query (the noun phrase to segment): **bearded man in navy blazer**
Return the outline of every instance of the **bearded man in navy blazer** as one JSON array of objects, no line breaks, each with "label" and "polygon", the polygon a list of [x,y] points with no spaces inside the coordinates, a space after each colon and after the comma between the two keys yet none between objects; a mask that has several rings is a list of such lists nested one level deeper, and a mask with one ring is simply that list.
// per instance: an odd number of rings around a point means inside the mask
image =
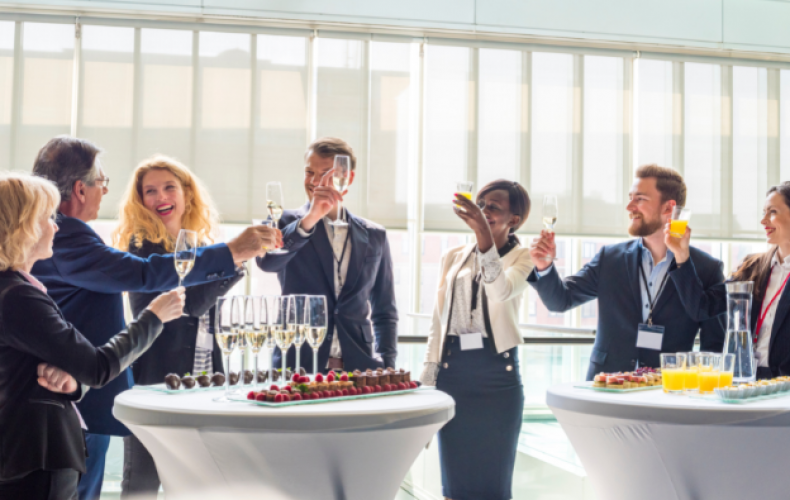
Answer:
[{"label": "bearded man in navy blazer", "polygon": [[[672,169],[646,164],[637,170],[636,179],[629,194],[630,200],[626,208],[630,218],[629,235],[637,237],[626,242],[603,247],[597,255],[575,275],[562,279],[552,263],[556,256],[554,234],[544,230],[531,244],[531,254],[535,267],[528,279],[550,312],[564,312],[591,300],[598,298],[598,326],[587,375],[589,381],[598,372],[630,371],[638,366],[659,367],[659,353],[691,351],[699,330],[701,351],[722,352],[724,338],[723,319],[721,315],[704,321],[695,320],[702,314],[690,314],[682,303],[671,274],[677,267],[672,253],[668,248],[664,228],[670,219],[675,206],[684,206],[686,198],[686,187],[681,175]],[[722,262],[692,246],[690,256],[706,289],[724,281]]]},{"label": "bearded man in navy blazer", "polygon": [[[38,153],[33,170],[34,174],[47,178],[57,185],[62,199],[57,219],[59,229],[54,238],[52,258],[36,262],[31,273],[42,282],[65,316],[95,346],[102,346],[116,333],[125,327],[122,291],[151,292],[165,291],[179,286],[172,255],[158,255],[145,259],[109,247],[87,223],[97,218],[102,198],[108,191],[108,180],[98,158],[100,149],[86,140],[62,136],[50,140]],[[110,436],[127,436],[131,432],[111,415],[115,396],[133,386],[131,370],[125,372],[101,389],[89,391],[78,407],[87,425],[86,441],[88,456],[85,474],[81,477],[78,488],[80,500],[99,499]],[[260,226],[247,228],[241,235],[225,244],[212,245],[198,249],[195,266],[183,282],[185,286],[231,278],[241,271],[240,264],[261,254],[261,245],[277,246],[278,231]]]},{"label": "bearded man in navy blazer", "polygon": [[[348,225],[336,226],[331,223],[338,217],[338,207],[343,195],[332,186],[332,170],[335,155],[348,155],[352,161],[347,187],[354,182],[356,159],[350,146],[343,139],[321,138],[310,145],[305,155],[304,186],[309,202],[298,210],[285,210],[279,222],[286,254],[267,254],[257,260],[260,269],[269,272],[277,272],[283,295],[294,294],[321,295],[326,297],[328,309],[328,326],[326,338],[318,353],[319,369],[360,370],[382,366],[394,368],[397,352],[397,328],[398,316],[395,300],[392,259],[385,229],[342,208],[340,216]],[[313,370],[311,349],[304,343],[300,356],[300,363],[308,372]],[[295,348],[287,351],[287,366],[295,367]],[[275,366],[282,366],[279,348],[275,353]]]}]

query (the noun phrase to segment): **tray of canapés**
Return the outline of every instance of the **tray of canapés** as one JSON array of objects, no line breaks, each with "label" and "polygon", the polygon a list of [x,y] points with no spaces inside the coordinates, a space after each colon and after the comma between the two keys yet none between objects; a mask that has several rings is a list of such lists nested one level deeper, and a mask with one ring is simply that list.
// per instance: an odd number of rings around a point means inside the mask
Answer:
[{"label": "tray of canap\u00e9s", "polygon": [[703,394],[691,395],[692,398],[699,399],[718,401],[729,404],[742,404],[788,396],[790,393],[790,377],[782,376],[771,379],[765,379],[738,385],[730,385],[713,388],[713,394]]},{"label": "tray of canap\u00e9s", "polygon": [[[134,389],[146,390],[168,394],[181,394],[195,392],[221,390],[225,387],[226,379],[225,375],[220,372],[210,374],[204,372],[194,376],[187,372],[183,377],[173,373],[166,375],[163,383],[150,385],[135,385]],[[230,372],[228,382],[230,386],[237,386],[241,379],[239,372]],[[243,384],[248,385],[253,382],[253,371],[245,370]],[[269,375],[268,371],[258,371],[257,383],[262,383],[268,380]],[[281,369],[272,371],[272,381],[276,383],[281,377]],[[290,379],[294,374],[289,368],[286,373],[286,378]],[[301,368],[301,374],[306,373]]]},{"label": "tray of canap\u00e9s", "polygon": [[403,369],[379,369],[373,370],[335,373],[331,372],[325,376],[319,373],[312,378],[306,375],[293,374],[290,384],[281,386],[273,384],[264,390],[251,390],[245,395],[230,395],[229,400],[269,407],[279,407],[363,399],[409,393],[418,390],[421,386],[420,382],[411,380],[411,373]]},{"label": "tray of canap\u00e9s", "polygon": [[637,392],[662,388],[662,377],[660,372],[652,368],[644,367],[632,372],[628,372],[608,373],[602,372],[595,375],[593,381],[574,385],[577,388],[586,389],[604,392]]}]

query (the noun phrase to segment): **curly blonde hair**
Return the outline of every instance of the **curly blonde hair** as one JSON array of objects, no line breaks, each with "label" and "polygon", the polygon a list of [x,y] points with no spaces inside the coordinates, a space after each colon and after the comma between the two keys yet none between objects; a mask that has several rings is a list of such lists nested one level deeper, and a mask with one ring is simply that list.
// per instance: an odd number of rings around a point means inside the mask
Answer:
[{"label": "curly blonde hair", "polygon": [[197,231],[198,241],[204,244],[213,243],[219,226],[218,213],[204,185],[186,166],[174,159],[161,155],[156,155],[141,162],[135,170],[121,202],[119,217],[120,223],[113,233],[113,244],[118,249],[127,250],[132,242],[138,249],[146,240],[156,244],[162,244],[169,253],[175,250],[175,241],[168,233],[164,224],[160,218],[143,204],[142,182],[146,174],[154,170],[164,170],[174,175],[180,183],[184,193],[185,209],[182,219],[182,228]]},{"label": "curly blonde hair", "polygon": [[55,215],[60,202],[60,195],[57,187],[51,182],[43,178],[16,172],[1,172],[0,177],[0,271],[19,268],[27,263],[32,249],[42,236],[40,222],[43,217]]}]

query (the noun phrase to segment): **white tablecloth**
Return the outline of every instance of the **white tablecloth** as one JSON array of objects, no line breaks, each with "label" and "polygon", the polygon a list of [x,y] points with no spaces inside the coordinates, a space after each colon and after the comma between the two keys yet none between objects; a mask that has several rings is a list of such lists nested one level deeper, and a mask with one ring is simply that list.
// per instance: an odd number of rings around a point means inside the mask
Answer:
[{"label": "white tablecloth", "polygon": [[240,403],[212,401],[222,392],[210,392],[170,395],[135,389],[121,394],[115,398],[114,415],[136,435],[153,456],[164,487],[168,493],[181,494],[226,485],[265,485],[282,493],[286,498],[320,500],[392,500],[396,495],[400,484],[420,451],[437,431],[454,416],[454,400],[442,391],[424,390],[411,394],[361,400],[279,408],[269,408]]},{"label": "white tablecloth", "polygon": [[660,390],[631,393],[605,393],[576,388],[570,384],[552,387],[547,394],[547,402],[576,450],[599,500],[693,500],[702,499],[725,500],[788,500],[790,493],[790,396],[742,405],[732,405],[667,394]]}]

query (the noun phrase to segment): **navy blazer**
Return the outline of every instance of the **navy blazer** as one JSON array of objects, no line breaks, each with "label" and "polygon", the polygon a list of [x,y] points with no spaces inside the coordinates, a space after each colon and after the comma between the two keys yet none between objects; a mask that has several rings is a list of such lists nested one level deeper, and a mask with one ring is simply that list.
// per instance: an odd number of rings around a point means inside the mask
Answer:
[{"label": "navy blazer", "polygon": [[[712,286],[705,286],[704,282],[700,280],[695,264],[691,262],[681,266],[675,271],[671,275],[685,304],[689,304],[701,320],[726,313],[727,309],[727,297],[725,284],[716,284]],[[768,367],[758,367],[757,372],[758,378],[769,378],[790,375],[790,323],[788,316],[790,309],[790,294],[785,287],[778,301],[769,344]],[[751,311],[750,326],[753,336],[763,304],[753,301]],[[766,288],[769,276],[765,276],[762,288]]]},{"label": "navy blazer", "polygon": [[[283,237],[283,247],[289,251],[285,254],[269,254],[256,260],[259,266],[265,272],[277,272],[283,295],[294,294],[325,295],[327,300],[329,322],[326,338],[319,351],[318,361],[322,371],[328,360],[335,325],[337,329],[345,370],[373,368],[382,366],[382,362],[374,358],[374,337],[376,350],[381,356],[385,366],[394,367],[397,354],[397,327],[398,317],[394,289],[393,266],[385,228],[346,212],[349,224],[351,251],[346,279],[339,298],[335,296],[334,281],[334,255],[323,222],[317,223],[311,235],[304,239],[296,228],[309,208],[309,203],[298,210],[285,210],[279,222]],[[300,363],[308,372],[312,372],[312,350],[305,342],[300,355]],[[287,366],[295,367],[295,349],[288,349]],[[280,351],[275,349],[275,366],[281,366]]]},{"label": "navy blazer", "polygon": [[[179,284],[172,255],[154,255],[145,259],[109,247],[89,225],[78,219],[59,214],[57,220],[59,229],[54,238],[53,257],[36,263],[31,273],[46,286],[48,294],[54,299],[67,321],[74,325],[94,346],[101,346],[125,327],[122,291],[153,292],[171,290]],[[129,435],[129,430],[113,417],[112,408],[115,396],[133,386],[132,373],[128,370],[103,388],[90,391],[78,405],[90,433],[122,436]],[[184,281],[185,286],[235,276],[235,266],[231,254],[226,245],[219,244],[199,249],[194,268]]]},{"label": "navy blazer", "polygon": [[[596,373],[634,370],[638,359],[640,366],[660,367],[659,351],[636,347],[638,325],[643,322],[643,308],[639,278],[639,241],[635,239],[622,243],[606,246],[576,275],[561,279],[553,265],[549,274],[537,280],[535,269],[528,279],[550,311],[564,312],[591,300],[598,298],[598,327],[586,380],[591,380]],[[661,352],[678,352],[691,351],[698,331],[700,331],[701,349],[705,351],[722,352],[724,337],[722,318],[718,315],[705,320],[696,319],[696,314],[688,314],[688,304],[683,304],[675,287],[666,286],[657,300],[653,313],[653,324],[665,327]],[[690,250],[690,258],[699,270],[702,281],[708,286],[724,282],[722,262],[693,247]],[[668,267],[669,276],[677,267],[673,260]]]}]

